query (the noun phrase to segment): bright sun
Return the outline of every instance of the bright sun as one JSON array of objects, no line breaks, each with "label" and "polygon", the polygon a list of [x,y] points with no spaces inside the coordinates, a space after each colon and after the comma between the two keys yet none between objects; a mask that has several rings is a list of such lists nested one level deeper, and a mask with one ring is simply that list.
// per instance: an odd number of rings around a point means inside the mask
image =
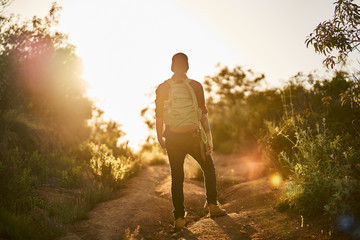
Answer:
[{"label": "bright sun", "polygon": [[[141,109],[153,103],[155,95],[149,95],[157,85],[171,76],[170,67],[170,61],[173,54],[180,51],[185,53],[189,56],[190,66],[189,77],[202,81],[204,76],[213,73],[215,64],[223,58],[234,59],[231,52],[211,30],[197,19],[175,3],[162,1],[116,1],[104,0],[100,5],[98,1],[70,1],[64,2],[60,22],[62,30],[69,34],[69,39],[77,48],[77,54],[83,59],[84,73],[83,77],[90,84],[89,95],[98,100],[97,104],[106,111],[106,116],[115,120],[122,124],[131,146],[136,148],[141,139],[145,139],[148,133],[146,125],[142,121],[140,114]],[[211,43],[208,39],[212,39]]]}]

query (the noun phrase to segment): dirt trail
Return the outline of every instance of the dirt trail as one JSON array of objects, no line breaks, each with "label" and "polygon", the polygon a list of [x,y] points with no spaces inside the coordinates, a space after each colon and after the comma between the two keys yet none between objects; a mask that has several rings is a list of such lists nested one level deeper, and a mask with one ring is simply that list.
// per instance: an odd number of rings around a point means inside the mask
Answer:
[{"label": "dirt trail", "polygon": [[[269,184],[268,177],[264,176],[265,168],[255,155],[242,156],[238,155],[214,157],[218,178],[219,200],[228,212],[228,216],[213,219],[209,218],[207,211],[203,208],[205,197],[203,183],[191,178],[191,174],[187,174],[184,185],[185,203],[188,223],[186,229],[176,233],[172,229],[172,209],[170,193],[170,174],[168,165],[149,167],[141,171],[139,175],[129,180],[127,188],[119,190],[119,197],[113,200],[99,204],[95,209],[90,212],[88,220],[82,221],[74,225],[62,240],[76,240],[80,239],[99,240],[113,240],[124,239],[124,233],[127,228],[132,232],[140,225],[140,231],[136,239],[185,239],[189,240],[250,239],[329,239],[321,234],[321,230],[305,220],[302,228],[300,218],[296,214],[286,213],[280,213],[273,209],[276,200],[280,190],[274,188]],[[188,173],[189,165],[196,163],[187,160],[185,169]]]}]

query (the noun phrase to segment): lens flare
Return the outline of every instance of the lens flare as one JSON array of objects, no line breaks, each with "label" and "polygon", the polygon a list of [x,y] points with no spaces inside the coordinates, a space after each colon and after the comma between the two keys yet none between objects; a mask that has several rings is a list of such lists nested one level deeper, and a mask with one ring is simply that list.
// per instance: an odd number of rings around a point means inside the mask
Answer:
[{"label": "lens flare", "polygon": [[270,178],[270,182],[273,187],[279,187],[282,182],[282,178],[280,174],[279,173],[275,173],[271,175]]},{"label": "lens flare", "polygon": [[343,231],[350,231],[353,227],[355,223],[354,217],[349,215],[343,215],[337,219],[337,224],[339,229]]}]

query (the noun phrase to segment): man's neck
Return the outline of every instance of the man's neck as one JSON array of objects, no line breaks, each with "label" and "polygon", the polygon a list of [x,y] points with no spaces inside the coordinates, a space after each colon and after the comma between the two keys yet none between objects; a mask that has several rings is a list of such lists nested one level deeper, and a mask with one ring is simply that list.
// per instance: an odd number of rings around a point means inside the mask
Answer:
[{"label": "man's neck", "polygon": [[186,73],[174,73],[172,77],[172,79],[176,82],[182,82],[186,80],[187,78],[187,77]]}]

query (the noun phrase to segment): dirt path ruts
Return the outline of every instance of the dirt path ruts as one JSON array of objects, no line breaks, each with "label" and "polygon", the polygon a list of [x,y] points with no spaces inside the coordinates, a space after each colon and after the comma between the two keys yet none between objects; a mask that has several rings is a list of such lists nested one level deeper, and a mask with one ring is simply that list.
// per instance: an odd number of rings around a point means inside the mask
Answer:
[{"label": "dirt path ruts", "polygon": [[62,240],[117,240],[124,239],[124,232],[128,227],[132,233],[139,225],[140,229],[137,239],[155,239],[217,240],[226,239],[236,240],[255,239],[330,239],[321,234],[321,229],[313,225],[305,219],[304,228],[301,228],[298,216],[291,213],[286,214],[277,212],[273,207],[280,191],[272,187],[264,173],[265,168],[256,155],[243,156],[239,155],[223,156],[218,155],[214,157],[218,178],[219,200],[228,212],[228,216],[212,219],[208,217],[207,211],[203,207],[205,196],[203,184],[199,181],[186,178],[184,186],[185,201],[188,223],[187,228],[175,234],[171,226],[173,222],[170,192],[171,183],[169,167],[167,165],[150,167],[143,170],[135,177],[129,180],[126,188],[119,191],[119,197],[113,200],[99,204],[96,208],[91,211],[87,220],[76,223]]},{"label": "dirt path ruts", "polygon": [[141,226],[141,231],[150,232],[160,228],[167,224],[170,224],[172,220],[170,214],[164,214],[172,211],[170,200],[159,196],[156,192],[156,189],[162,179],[168,175],[168,169],[164,166],[162,167],[150,167],[143,170],[135,177],[129,180],[126,188],[120,190],[120,196],[116,199],[106,202],[100,204],[90,212],[89,219],[75,224],[70,233],[62,239],[87,239],[92,240],[121,239],[126,228],[129,228],[132,232],[137,226]]}]

